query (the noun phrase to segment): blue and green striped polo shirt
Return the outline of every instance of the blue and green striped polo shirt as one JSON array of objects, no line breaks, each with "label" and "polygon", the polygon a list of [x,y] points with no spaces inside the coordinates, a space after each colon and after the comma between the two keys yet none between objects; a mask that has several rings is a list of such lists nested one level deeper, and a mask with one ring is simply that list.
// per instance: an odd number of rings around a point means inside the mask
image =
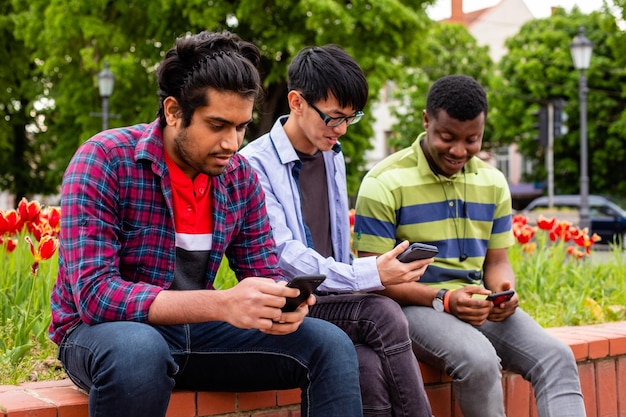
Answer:
[{"label": "blue and green striped polo shirt", "polygon": [[[494,167],[475,157],[466,164],[464,170],[449,178],[437,175],[430,169],[420,143],[426,133],[422,133],[410,148],[399,151],[380,162],[366,175],[361,185],[356,205],[353,246],[353,250],[376,253],[385,253],[402,241],[429,243],[438,247],[439,253],[427,272],[420,282],[435,286],[444,286],[451,289],[470,284],[481,284],[481,272],[487,249],[507,248],[514,243],[511,227],[511,199],[508,184],[503,174]],[[454,278],[454,274],[442,276],[435,273],[439,269],[432,266],[444,268],[469,277],[465,279]],[[468,256],[464,262],[459,259],[464,255]]]}]

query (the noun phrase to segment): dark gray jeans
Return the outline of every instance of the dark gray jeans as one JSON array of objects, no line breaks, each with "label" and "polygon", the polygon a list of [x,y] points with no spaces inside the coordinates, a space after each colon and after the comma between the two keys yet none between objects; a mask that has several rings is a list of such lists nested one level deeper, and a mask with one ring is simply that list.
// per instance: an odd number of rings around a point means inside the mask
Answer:
[{"label": "dark gray jeans", "polygon": [[350,337],[356,348],[359,363],[361,392],[364,416],[425,417],[432,417],[431,408],[426,394],[418,364],[413,353],[408,330],[408,322],[399,305],[394,301],[384,296],[373,294],[338,294],[317,296],[317,302],[310,310],[309,316],[329,321],[339,327]]}]

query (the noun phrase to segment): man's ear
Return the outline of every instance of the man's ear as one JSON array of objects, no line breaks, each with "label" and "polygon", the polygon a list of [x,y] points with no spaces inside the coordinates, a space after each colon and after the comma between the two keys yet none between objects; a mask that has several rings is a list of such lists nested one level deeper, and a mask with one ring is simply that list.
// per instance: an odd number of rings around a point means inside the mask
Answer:
[{"label": "man's ear", "polygon": [[423,110],[423,127],[426,131],[428,129],[429,121],[429,119],[428,114],[426,110]]},{"label": "man's ear", "polygon": [[302,96],[299,92],[295,90],[288,91],[288,97],[287,95],[289,107],[291,112],[300,115],[306,102]]},{"label": "man's ear", "polygon": [[175,125],[177,121],[181,119],[181,110],[179,105],[177,101],[173,96],[168,96],[163,102],[164,113],[167,125],[171,126]]}]

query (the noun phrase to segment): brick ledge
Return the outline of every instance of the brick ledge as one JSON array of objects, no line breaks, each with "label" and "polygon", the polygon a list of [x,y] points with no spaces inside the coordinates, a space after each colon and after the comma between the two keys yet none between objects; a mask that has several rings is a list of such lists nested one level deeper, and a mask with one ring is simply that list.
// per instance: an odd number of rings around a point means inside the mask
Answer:
[{"label": "brick ledge", "polygon": [[[626,416],[626,332],[626,321],[594,325],[547,328],[548,332],[567,343],[571,348],[578,363],[581,382],[588,417],[613,416]],[[242,393],[174,391],[166,417],[299,417],[300,389]],[[78,417],[87,416],[87,396],[68,380],[60,380],[0,386],[0,417]],[[452,393],[451,379],[441,372],[424,364],[420,364],[426,388],[436,417],[462,417]],[[503,383],[507,414],[518,417],[533,417],[537,416],[531,385],[517,374],[504,372]]]}]

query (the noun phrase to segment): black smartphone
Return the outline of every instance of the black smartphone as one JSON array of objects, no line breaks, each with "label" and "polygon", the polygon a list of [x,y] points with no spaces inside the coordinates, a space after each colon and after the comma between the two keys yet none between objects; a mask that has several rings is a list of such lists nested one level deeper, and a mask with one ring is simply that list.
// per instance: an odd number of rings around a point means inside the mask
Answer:
[{"label": "black smartphone", "polygon": [[438,254],[438,249],[436,246],[422,243],[412,243],[406,250],[397,257],[399,261],[407,263],[412,261],[426,259],[431,258]]},{"label": "black smartphone", "polygon": [[287,297],[285,306],[281,310],[287,312],[293,311],[308,298],[319,285],[325,280],[326,276],[322,274],[318,274],[316,275],[303,275],[294,277],[287,285],[288,287],[297,288],[300,290],[300,295],[296,297]]},{"label": "black smartphone", "polygon": [[513,290],[507,290],[505,291],[493,293],[487,296],[486,298],[487,300],[492,301],[495,306],[502,304],[502,303],[511,299],[515,293],[515,291]]}]

